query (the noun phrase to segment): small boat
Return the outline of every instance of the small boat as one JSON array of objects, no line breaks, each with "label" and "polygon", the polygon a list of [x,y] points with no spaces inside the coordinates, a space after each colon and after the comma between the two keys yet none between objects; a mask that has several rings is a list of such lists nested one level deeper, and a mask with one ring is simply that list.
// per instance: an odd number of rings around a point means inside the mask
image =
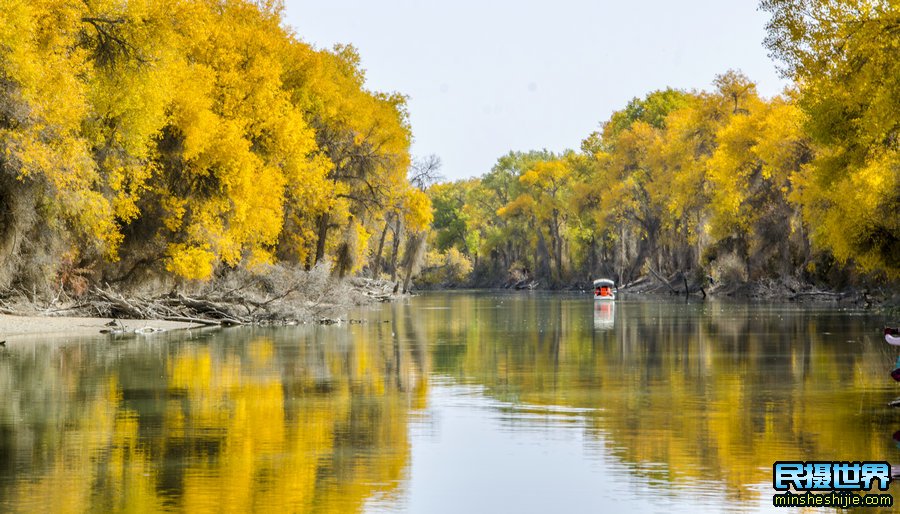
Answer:
[{"label": "small boat", "polygon": [[896,346],[900,346],[900,329],[896,328],[886,327],[884,329],[884,335],[885,339],[888,344]]},{"label": "small boat", "polygon": [[614,281],[609,279],[598,279],[593,281],[594,292],[593,292],[595,300],[615,300],[616,289]]}]

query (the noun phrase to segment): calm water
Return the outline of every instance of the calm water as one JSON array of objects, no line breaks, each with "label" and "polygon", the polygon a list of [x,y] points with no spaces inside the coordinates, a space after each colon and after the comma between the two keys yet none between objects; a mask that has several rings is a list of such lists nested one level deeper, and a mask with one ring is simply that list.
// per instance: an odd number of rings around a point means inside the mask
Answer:
[{"label": "calm water", "polygon": [[886,319],[862,312],[780,305],[628,299],[597,307],[587,295],[433,294],[352,313],[363,324],[173,333],[160,336],[45,343],[19,343],[0,350],[0,511],[79,512],[136,511],[401,512],[671,512],[771,510],[772,463],[776,460],[900,460],[900,451],[891,435],[900,428],[900,411],[886,406],[900,391],[888,374],[900,350],[887,347],[879,332]]}]

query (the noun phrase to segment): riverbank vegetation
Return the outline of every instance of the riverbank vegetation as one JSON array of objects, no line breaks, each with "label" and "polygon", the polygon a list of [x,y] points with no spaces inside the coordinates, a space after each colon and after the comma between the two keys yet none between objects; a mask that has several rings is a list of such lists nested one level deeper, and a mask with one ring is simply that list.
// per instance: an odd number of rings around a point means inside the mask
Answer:
[{"label": "riverbank vegetation", "polygon": [[[0,1],[0,192],[0,288],[79,296],[96,283],[121,287],[153,283],[165,286],[205,282],[238,269],[261,273],[275,264],[310,269],[324,263],[340,278],[368,266],[403,277],[416,262],[402,257],[404,249],[417,253],[432,214],[428,197],[406,177],[415,164],[409,154],[411,135],[404,95],[368,90],[357,52],[349,45],[323,51],[307,44],[283,24],[280,1],[131,1],[127,2],[42,0],[34,2]],[[386,257],[372,255],[375,235]]]},{"label": "riverbank vegetation", "polygon": [[625,285],[646,276],[667,283],[674,279],[696,290],[712,286],[732,290],[749,282],[777,282],[789,289],[811,283],[833,288],[865,283],[880,283],[900,277],[900,156],[897,151],[900,116],[897,49],[900,10],[875,2],[851,8],[847,2],[765,1],[760,6],[772,14],[766,45],[796,82],[779,96],[763,98],[750,78],[731,70],[717,77],[710,91],[662,89],[634,99],[582,140],[579,150],[554,153],[545,151],[513,152],[500,158],[491,170],[479,178],[435,185],[429,191],[436,212],[425,277],[433,283],[501,286],[535,280],[547,286],[587,285],[591,277],[608,276]]}]

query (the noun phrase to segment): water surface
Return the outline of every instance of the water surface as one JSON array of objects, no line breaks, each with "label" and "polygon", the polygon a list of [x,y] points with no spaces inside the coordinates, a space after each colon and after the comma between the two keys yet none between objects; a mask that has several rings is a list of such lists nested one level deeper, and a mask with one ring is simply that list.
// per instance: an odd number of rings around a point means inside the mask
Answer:
[{"label": "water surface", "polygon": [[900,452],[892,436],[900,427],[900,411],[886,406],[900,391],[888,374],[899,352],[880,339],[881,316],[833,308],[638,298],[596,305],[588,295],[471,293],[440,293],[353,312],[359,324],[168,333],[160,336],[22,343],[0,350],[0,511],[104,512],[113,511],[435,512],[772,511],[772,463],[776,460],[900,460]]}]

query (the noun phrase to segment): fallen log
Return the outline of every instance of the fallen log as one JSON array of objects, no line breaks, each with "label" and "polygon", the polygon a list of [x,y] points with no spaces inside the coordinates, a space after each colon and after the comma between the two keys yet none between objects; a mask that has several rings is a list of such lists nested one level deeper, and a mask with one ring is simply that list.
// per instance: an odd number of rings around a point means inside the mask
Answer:
[{"label": "fallen log", "polygon": [[166,321],[184,322],[189,323],[194,323],[205,326],[222,326],[222,320],[215,320],[191,317],[173,316],[161,318]]},{"label": "fallen log", "polygon": [[819,298],[826,299],[839,300],[845,297],[844,293],[831,292],[827,291],[803,291],[794,293],[787,298],[793,300],[803,298]]},{"label": "fallen log", "polygon": [[669,282],[663,278],[648,265],[647,269],[648,269],[651,274],[660,282],[666,285],[672,294],[678,294],[678,291],[674,288],[673,288]]}]

